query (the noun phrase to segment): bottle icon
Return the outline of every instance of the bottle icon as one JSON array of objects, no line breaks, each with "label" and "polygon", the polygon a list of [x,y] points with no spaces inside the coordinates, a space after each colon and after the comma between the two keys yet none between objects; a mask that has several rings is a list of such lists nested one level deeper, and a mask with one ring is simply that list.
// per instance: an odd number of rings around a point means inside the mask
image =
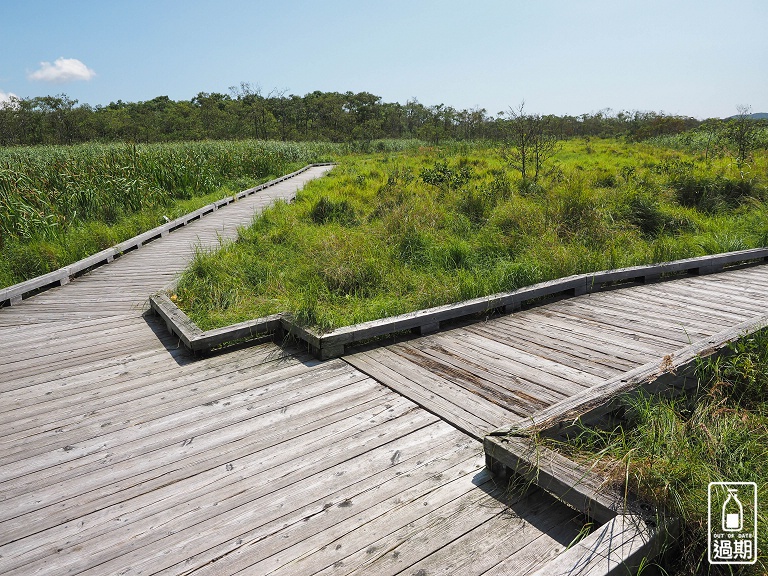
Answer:
[{"label": "bottle icon", "polygon": [[732,532],[741,531],[743,528],[743,507],[737,496],[738,488],[728,488],[728,496],[723,504],[722,511],[722,527],[723,531]]}]

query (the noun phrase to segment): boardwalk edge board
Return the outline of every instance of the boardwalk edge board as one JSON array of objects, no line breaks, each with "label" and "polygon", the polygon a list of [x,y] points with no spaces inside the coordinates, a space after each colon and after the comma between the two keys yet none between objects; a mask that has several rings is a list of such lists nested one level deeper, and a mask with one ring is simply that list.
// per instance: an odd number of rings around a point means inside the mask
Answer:
[{"label": "boardwalk edge board", "polygon": [[579,422],[586,424],[594,423],[617,407],[621,396],[641,388],[650,393],[677,394],[687,389],[694,381],[692,377],[698,359],[726,352],[728,345],[768,326],[768,314],[763,314],[695,342],[673,353],[649,362],[622,374],[599,383],[544,409],[530,417],[525,427],[513,426],[501,428],[492,432],[490,436],[521,435],[528,436],[534,434],[560,438],[567,437]]},{"label": "boardwalk edge board", "polygon": [[166,223],[83,259],[51,272],[5,288],[0,288],[0,306],[16,305],[26,298],[50,288],[67,284],[70,280],[95,268],[109,263],[126,253],[140,248],[147,243],[162,237],[229,204],[294,177],[314,167],[334,165],[332,163],[313,163],[293,172],[240,192],[233,196],[224,198]]},{"label": "boardwalk edge board", "polygon": [[[423,335],[439,331],[441,323],[480,314],[500,312],[507,313],[520,309],[522,305],[537,299],[559,295],[576,296],[601,290],[606,285],[631,286],[635,282],[662,281],[683,273],[706,274],[723,271],[728,265],[768,262],[768,248],[764,247],[648,265],[581,274],[543,282],[509,292],[501,293],[347,326],[323,333],[298,325],[288,313],[281,313],[205,332],[200,331],[183,313],[170,312],[176,305],[169,299],[158,293],[150,298],[150,306],[165,319],[170,332],[175,333],[190,350],[203,351],[250,336],[287,333],[306,343],[315,355],[322,360],[342,356],[346,346],[373,338],[385,336],[411,330]],[[174,329],[174,318],[183,316],[183,322]]]}]

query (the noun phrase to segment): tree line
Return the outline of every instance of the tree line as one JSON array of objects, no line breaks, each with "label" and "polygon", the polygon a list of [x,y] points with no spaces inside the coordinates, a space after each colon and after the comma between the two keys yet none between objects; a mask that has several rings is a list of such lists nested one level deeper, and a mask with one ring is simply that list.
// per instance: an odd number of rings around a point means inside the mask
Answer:
[{"label": "tree line", "polygon": [[[273,91],[267,95],[246,83],[230,88],[230,94],[201,92],[192,99],[175,101],[164,95],[147,101],[131,102],[116,101],[104,106],[81,104],[64,94],[49,96],[12,99],[0,105],[0,145],[69,144],[90,141],[154,142],[209,139],[244,139],[249,138],[291,141],[365,142],[385,138],[416,138],[437,144],[445,140],[505,139],[514,116],[505,111],[494,115],[481,108],[457,109],[444,104],[426,105],[413,98],[404,104],[384,102],[381,97],[367,92],[314,92],[301,96]],[[661,135],[677,134],[698,126],[702,123],[693,118],[653,112],[603,110],[577,116],[540,116],[548,134],[559,139],[579,136],[624,137],[639,140]]]}]

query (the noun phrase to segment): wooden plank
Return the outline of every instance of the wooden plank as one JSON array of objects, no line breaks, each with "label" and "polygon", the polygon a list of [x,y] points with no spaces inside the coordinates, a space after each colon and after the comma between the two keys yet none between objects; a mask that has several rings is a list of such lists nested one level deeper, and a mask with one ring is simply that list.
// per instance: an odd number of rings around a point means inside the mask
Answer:
[{"label": "wooden plank", "polygon": [[[105,399],[132,389],[140,391],[145,385],[166,386],[178,382],[177,378],[193,378],[192,373],[199,369],[202,375],[230,371],[274,361],[289,364],[295,360],[310,365],[315,361],[309,357],[293,353],[291,349],[283,350],[272,343],[251,346],[248,354],[237,353],[226,356],[218,355],[207,358],[203,365],[183,352],[165,350],[164,346],[149,347],[134,355],[119,357],[113,361],[89,364],[67,373],[58,373],[42,380],[37,376],[20,380],[14,389],[4,392],[6,401],[1,412],[18,411],[8,418],[18,419],[52,411],[52,406],[62,409],[94,400]],[[158,392],[163,388],[155,388]]]},{"label": "wooden plank", "polygon": [[[135,549],[164,537],[164,532],[154,529],[168,515],[174,518],[174,525],[179,532],[186,527],[184,522],[190,522],[189,530],[202,529],[199,523],[220,524],[232,511],[235,515],[243,506],[258,507],[263,513],[248,526],[253,528],[288,513],[291,506],[325,497],[349,482],[358,482],[357,475],[351,473],[358,467],[363,474],[374,472],[370,468],[388,469],[392,467],[392,454],[409,455],[422,448],[421,435],[412,432],[399,436],[399,431],[408,431],[407,403],[401,400],[398,409],[381,410],[372,420],[357,421],[353,429],[345,431],[343,439],[360,436],[362,440],[385,434],[390,442],[367,452],[356,449],[347,456],[350,460],[333,465],[300,482],[297,478],[278,479],[276,483],[266,481],[280,471],[289,473],[290,459],[285,459],[284,466],[267,473],[240,460],[229,461],[223,474],[224,465],[187,479],[183,491],[174,486],[166,486],[125,503],[112,506],[110,510],[101,509],[67,524],[67,528],[55,527],[51,535],[46,534],[49,544],[46,551],[12,544],[2,549],[3,554],[9,549],[24,554],[25,568],[32,569],[26,562],[55,554],[57,568],[72,567],[83,561],[79,551],[85,543],[91,552],[88,562],[94,562],[97,553],[104,557],[117,556],[128,551],[124,544],[124,532],[130,530]],[[432,432],[426,437],[443,442],[451,429],[445,426],[438,429],[431,424]],[[325,447],[337,443],[334,435],[326,435]],[[314,442],[313,447],[316,451],[326,449]],[[61,550],[61,541],[67,541],[66,551]],[[334,455],[326,450],[326,456],[332,459]],[[345,471],[344,478],[340,478],[338,471]],[[308,458],[307,466],[314,461]]]},{"label": "wooden plank", "polygon": [[[466,351],[501,370],[514,370],[516,374],[523,370],[522,377],[536,385],[553,391],[559,396],[573,394],[594,383],[594,377],[542,356],[529,353],[522,349],[488,337],[481,333],[461,330],[457,330],[452,332],[461,338],[452,344],[453,349],[458,352],[460,344],[466,346]],[[492,323],[486,323],[485,328],[493,330]],[[445,344],[451,346],[450,342]]]},{"label": "wooden plank", "polygon": [[494,422],[507,420],[510,416],[507,411],[473,394],[466,394],[463,388],[451,382],[433,374],[401,356],[385,349],[379,349],[364,353],[379,366],[385,367],[401,376],[411,383],[411,386],[422,390],[432,398],[441,398],[440,403],[446,406],[462,406],[461,410],[474,415],[479,422]]},{"label": "wooden plank", "polygon": [[[350,424],[360,424],[360,415],[371,409],[381,413],[390,408],[381,409],[383,399],[395,400],[394,396],[383,393],[369,393],[349,399],[345,405],[325,405],[294,426],[280,429],[270,428],[277,420],[273,418],[258,420],[263,429],[257,438],[258,429],[227,437],[218,436],[206,443],[207,438],[197,438],[194,442],[173,447],[173,453],[166,458],[167,462],[159,464],[146,459],[134,460],[111,468],[112,475],[105,475],[103,470],[95,469],[78,477],[79,481],[70,485],[74,492],[59,486],[60,497],[51,493],[50,501],[58,500],[59,504],[26,512],[3,522],[4,533],[8,541],[19,539],[63,523],[69,522],[85,514],[153,492],[167,486],[174,491],[178,482],[186,482],[207,470],[216,476],[229,463],[241,459],[244,467],[260,471],[264,485],[282,482],[281,477],[289,484],[310,476],[324,465],[332,465],[326,455],[317,453],[317,447],[327,443],[326,438],[334,439],[340,459],[351,458],[350,448],[341,444],[343,430],[350,430]],[[309,434],[313,441],[295,444],[292,450],[286,451],[282,444]],[[359,449],[366,450],[365,444],[360,444]],[[107,459],[101,465],[110,465]]]},{"label": "wooden plank", "polygon": [[[540,406],[562,399],[563,395],[537,385],[524,377],[514,364],[498,356],[491,357],[488,352],[469,347],[465,344],[466,340],[462,338],[457,342],[450,338],[455,332],[444,333],[441,337],[422,342],[416,341],[412,343],[412,347],[421,351],[448,368],[455,367],[481,375],[487,384],[511,405],[506,409],[513,411],[521,409],[530,410],[530,403]],[[479,393],[486,397],[480,388]],[[445,370],[438,365],[438,370]],[[531,396],[534,390],[536,397]]]},{"label": "wooden plank", "polygon": [[12,286],[0,289],[0,303],[8,302],[12,305],[20,303],[24,295],[50,285],[60,285],[63,280],[68,280],[69,276],[68,271],[64,269],[60,269],[37,277]]},{"label": "wooden plank", "polygon": [[185,313],[172,302],[169,297],[164,294],[156,294],[150,297],[150,304],[155,312],[165,321],[169,331],[178,336],[188,348],[192,349],[192,342],[203,335],[203,331],[198,328]]},{"label": "wooden plank", "polygon": [[[568,543],[574,540],[584,524],[583,518],[568,507],[559,504],[543,491],[534,490],[526,498],[445,546],[438,548],[426,557],[407,568],[409,574],[427,573],[431,576],[447,576],[451,574],[479,575],[484,573],[504,561],[516,574],[521,575],[535,569],[564,551]],[[435,548],[428,540],[424,545],[424,553]]]},{"label": "wooden plank", "polygon": [[[219,435],[225,432],[238,435],[243,427],[260,426],[270,418],[281,420],[292,416],[297,419],[314,409],[318,402],[327,403],[360,396],[363,383],[367,379],[366,392],[372,393],[376,386],[362,374],[349,370],[342,374],[323,375],[306,387],[282,390],[273,395],[260,394],[251,390],[130,426],[94,436],[94,430],[75,430],[81,441],[51,450],[44,446],[23,459],[3,462],[0,466],[0,482],[5,483],[5,494],[13,494],[9,481],[18,478],[20,483],[16,488],[22,495],[26,487],[26,475],[36,472],[35,485],[55,484],[76,476],[89,466],[101,461],[106,453],[120,449],[119,454],[112,454],[109,459],[112,464],[150,454],[164,448],[170,450],[177,444],[183,446],[188,439]],[[155,456],[154,464],[163,462],[164,456]],[[292,381],[306,380],[306,376],[299,376]],[[258,417],[259,423],[253,422]]]},{"label": "wooden plank", "polygon": [[56,364],[57,357],[78,355],[81,350],[93,351],[95,348],[121,340],[129,341],[146,336],[156,340],[153,333],[141,319],[113,328],[101,329],[97,343],[91,334],[61,342],[53,342],[48,345],[33,346],[28,349],[9,354],[0,366],[0,374],[11,374],[18,375],[23,369],[27,369],[37,364],[42,365]]},{"label": "wooden plank", "polygon": [[542,565],[554,559],[566,549],[576,538],[572,538],[572,533],[568,528],[577,520],[571,519],[570,523],[562,524],[542,534],[531,543],[514,552],[512,555],[498,563],[489,570],[483,572],[483,576],[516,576],[527,575],[535,571]]},{"label": "wooden plank", "polygon": [[443,379],[458,385],[469,393],[476,395],[518,416],[523,416],[538,410],[552,403],[533,395],[533,391],[516,395],[520,389],[529,390],[518,380],[514,381],[509,377],[496,379],[511,387],[497,385],[493,380],[493,376],[476,365],[467,362],[458,354],[452,354],[444,348],[437,349],[433,346],[426,350],[406,345],[399,345],[388,348],[392,351]]},{"label": "wooden plank", "polygon": [[[247,372],[251,378],[273,371],[292,369],[298,372],[314,365],[314,360],[308,357],[273,354],[274,350],[271,346],[253,349],[254,354],[211,359],[204,364],[190,363],[178,365],[163,352],[142,355],[137,359],[89,372],[86,377],[65,378],[13,391],[13,398],[8,395],[8,409],[0,426],[0,435],[7,435],[27,428],[25,421],[43,417],[49,425],[61,424],[74,415],[89,414],[100,420],[109,418],[105,411],[116,410],[126,418],[134,411],[143,412],[154,402],[155,408],[172,410],[179,405],[164,407],[168,399],[164,393],[185,390],[190,402],[199,399],[203,403],[224,392],[218,388],[199,392],[200,384],[217,377],[233,379],[238,372]],[[130,408],[135,402],[148,404]],[[156,398],[149,400],[144,399],[152,396]]]},{"label": "wooden plank", "polygon": [[697,285],[719,285],[741,289],[753,289],[758,287],[764,283],[768,277],[765,266],[747,266],[726,270],[718,274],[705,277],[689,277],[681,280]]},{"label": "wooden plank", "polygon": [[735,269],[705,278],[710,283],[714,285],[720,285],[731,288],[735,287],[749,291],[757,289],[759,292],[759,287],[768,281],[768,270],[763,266],[754,266],[754,267]]},{"label": "wooden plank", "polygon": [[561,317],[558,313],[543,309],[539,309],[528,318],[532,321],[546,329],[551,328],[559,333],[563,331],[573,335],[582,340],[596,343],[602,349],[608,351],[619,349],[626,351],[631,355],[642,353],[654,355],[670,347],[657,344],[645,342],[641,340],[627,337],[617,332],[610,331],[604,326],[591,326],[578,322],[574,322],[570,319]]},{"label": "wooden plank", "polygon": [[605,413],[611,400],[624,393],[641,385],[659,380],[662,376],[681,370],[701,356],[711,355],[736,340],[748,334],[768,326],[768,314],[741,323],[677,351],[668,357],[650,362],[622,375],[595,386],[547,408],[532,418],[532,425],[547,432],[559,429],[578,418],[595,417]]},{"label": "wooden plank", "polygon": [[[427,529],[437,537],[451,529],[459,531],[466,530],[467,524],[472,522],[471,516],[474,512],[484,520],[504,509],[504,505],[481,490],[475,490],[475,486],[484,486],[491,481],[484,471],[474,472],[442,485],[431,492],[406,503],[397,510],[397,514],[382,514],[356,529],[349,531],[320,547],[297,558],[286,564],[283,556],[273,556],[252,566],[251,571],[262,573],[287,574],[322,574],[333,573],[335,568],[340,568],[342,573],[369,567],[371,559],[377,558],[384,552],[415,537]],[[366,553],[372,547],[372,553]]]},{"label": "wooden plank", "polygon": [[659,552],[665,531],[649,527],[642,518],[630,515],[619,515],[559,556],[540,567],[532,576],[622,576],[635,573],[640,567]]},{"label": "wooden plank", "polygon": [[609,298],[602,299],[599,303],[593,303],[596,309],[603,310],[617,314],[626,314],[630,311],[635,317],[635,322],[629,325],[637,324],[641,326],[650,325],[662,325],[666,322],[671,322],[683,327],[691,327],[712,333],[722,329],[723,325],[731,324],[733,320],[714,317],[704,317],[696,311],[689,311],[686,307],[664,299],[658,299],[652,300],[650,294],[636,291],[626,290],[624,291],[611,293]]},{"label": "wooden plank", "polygon": [[[434,511],[383,537],[376,538],[381,533],[375,533],[371,543],[350,554],[348,549],[346,556],[322,570],[318,574],[345,574],[362,573],[373,575],[391,574],[410,569],[416,562],[423,560],[433,552],[444,548],[464,536],[467,532],[502,516],[507,507],[507,501],[502,491],[494,491],[489,486],[483,490],[476,490],[464,495]],[[347,539],[336,540],[344,550]],[[520,533],[505,535],[520,537]]]},{"label": "wooden plank", "polygon": [[665,305],[660,306],[658,310],[642,310],[632,308],[637,304],[631,296],[620,303],[616,302],[607,303],[604,307],[605,311],[618,313],[622,310],[633,310],[636,314],[636,319],[631,325],[637,325],[641,327],[652,326],[660,328],[669,327],[670,332],[682,333],[688,343],[696,339],[716,333],[727,327],[738,322],[714,317],[705,318],[695,312],[688,312],[682,307],[676,308]]},{"label": "wooden plank", "polygon": [[[30,377],[44,373],[54,376],[61,370],[75,367],[81,364],[106,360],[115,355],[146,350],[149,342],[145,336],[131,340],[121,340],[118,336],[90,349],[81,356],[73,356],[64,352],[55,353],[44,357],[43,361],[22,363],[20,367],[3,371],[9,379],[18,380],[23,378],[25,382]],[[154,344],[157,348],[162,347],[162,343],[155,340]]]},{"label": "wooden plank", "polygon": [[727,303],[710,300],[702,296],[699,290],[692,289],[692,287],[688,287],[689,294],[679,293],[664,289],[659,288],[644,296],[654,302],[659,301],[672,301],[678,306],[682,306],[690,311],[705,315],[705,316],[721,318],[729,322],[742,320],[747,317],[752,316],[756,314],[756,310],[751,308],[743,308],[734,303],[729,302]]},{"label": "wooden plank", "polygon": [[[0,335],[0,345],[7,352],[6,360],[27,357],[42,357],[51,349],[65,349],[69,347],[74,348],[83,342],[92,342],[103,332],[109,335],[122,330],[130,331],[141,325],[146,329],[146,324],[143,320],[126,316],[114,316],[109,318],[100,318],[89,321],[67,324],[67,327],[76,328],[67,331],[56,328],[49,328],[36,336],[34,330],[17,331],[14,335]],[[91,321],[91,325],[86,324]],[[0,389],[4,388],[0,384]]]},{"label": "wooden plank", "polygon": [[592,306],[584,301],[571,300],[558,302],[547,308],[565,316],[573,318],[575,322],[582,322],[596,326],[604,325],[609,326],[611,330],[621,330],[628,336],[632,338],[637,337],[667,345],[678,346],[689,343],[692,337],[696,339],[710,334],[709,332],[693,331],[690,327],[686,330],[668,321],[658,318],[654,324],[637,322],[637,317],[627,311],[623,313],[602,307]]},{"label": "wooden plank", "polygon": [[666,309],[670,315],[682,317],[688,322],[695,320],[701,322],[718,323],[722,326],[743,321],[747,315],[710,309],[702,305],[675,300],[649,292],[635,292],[628,291],[615,297],[618,301],[631,302],[645,310],[655,310],[657,314]]},{"label": "wooden plank", "polygon": [[369,356],[367,353],[362,352],[345,356],[344,360],[363,372],[424,408],[430,412],[437,415],[454,426],[477,440],[481,439],[489,430],[494,428],[493,424],[458,406],[447,401],[440,396],[417,385],[408,378],[378,361],[376,357]]},{"label": "wooden plank", "polygon": [[768,305],[768,299],[763,293],[759,299],[755,295],[749,296],[741,296],[737,290],[728,290],[709,285],[699,285],[667,283],[654,288],[654,293],[681,302],[693,304],[705,304],[708,309],[731,313],[753,315],[763,313]]},{"label": "wooden plank", "polygon": [[210,330],[206,331],[194,341],[192,350],[209,350],[219,345],[245,338],[249,338],[260,335],[275,333],[282,327],[282,314],[275,314],[267,317],[247,321],[228,326],[224,328]]},{"label": "wooden plank", "polygon": [[32,386],[40,386],[41,398],[54,394],[56,389],[54,383],[64,386],[81,381],[86,382],[97,377],[100,370],[115,371],[121,367],[151,356],[162,355],[179,365],[188,364],[191,360],[186,350],[170,347],[166,348],[162,344],[171,342],[169,337],[164,337],[157,342],[158,346],[154,347],[145,346],[142,350],[129,351],[121,350],[106,358],[85,363],[85,362],[62,368],[48,366],[30,374],[12,379],[21,387],[11,392],[2,392],[16,395]]},{"label": "wooden plank", "polygon": [[495,329],[487,330],[485,324],[477,324],[464,328],[469,332],[483,337],[502,346],[508,346],[527,351],[533,354],[583,373],[603,378],[610,377],[622,372],[621,368],[617,368],[612,358],[597,356],[590,350],[576,348],[560,341],[555,337],[518,330],[507,329],[500,331]]},{"label": "wooden plank", "polygon": [[[81,438],[79,443],[66,445],[67,449],[63,450],[64,443],[52,444],[38,448],[42,455],[36,455],[34,448],[26,460],[33,458],[36,462],[23,462],[17,458],[4,464],[2,468],[10,473],[14,463],[20,468],[27,466],[36,466],[43,470],[48,466],[61,465],[54,469],[50,468],[36,475],[36,483],[41,483],[44,478],[57,473],[72,476],[77,469],[100,459],[100,453],[111,446],[121,447],[120,457],[111,456],[110,461],[114,463],[130,457],[132,447],[138,455],[149,449],[148,444],[169,442],[167,432],[172,432],[180,443],[197,433],[216,432],[238,422],[245,422],[280,408],[280,417],[286,417],[288,413],[312,408],[313,393],[337,391],[337,395],[354,395],[355,391],[343,390],[360,379],[361,375],[348,372],[342,374],[332,373],[324,375],[305,389],[279,387],[272,393],[272,385],[261,389],[247,389],[240,394],[206,402],[193,403],[193,407],[176,412],[172,411],[157,418],[142,421],[140,410],[136,414],[136,422],[130,420],[117,429],[102,428],[99,421],[95,422],[91,431],[87,428],[76,428],[71,432]],[[196,425],[194,418],[197,413],[208,414],[208,422]],[[293,385],[307,376],[289,376]],[[26,481],[23,475],[15,474],[22,483]],[[259,400],[258,407],[250,403]],[[62,480],[62,476],[56,476],[57,482]],[[210,419],[210,415],[216,415],[216,419]],[[269,418],[263,417],[259,423]],[[242,421],[236,419],[242,415]],[[23,485],[18,489],[23,492]],[[24,454],[20,452],[23,461]]]},{"label": "wooden plank", "polygon": [[[523,324],[520,318],[510,317],[498,318],[498,326],[493,327],[501,331],[503,328],[526,332],[528,337],[536,336],[548,338],[555,341],[559,349],[570,352],[575,355],[580,355],[608,366],[616,368],[632,367],[642,362],[644,358],[651,356],[649,353],[637,352],[618,346],[605,345],[600,342],[574,335],[567,330],[530,323]],[[489,333],[488,329],[484,327],[483,332]],[[499,339],[503,342],[503,335]]]},{"label": "wooden plank", "polygon": [[[138,538],[128,542],[122,541],[120,555],[116,557],[114,549],[107,547],[103,552],[94,554],[85,559],[75,556],[71,565],[86,574],[91,570],[110,573],[131,566],[125,574],[140,573],[149,566],[155,571],[184,558],[187,549],[198,549],[220,533],[222,527],[232,523],[242,526],[260,517],[262,512],[257,499],[263,487],[273,490],[290,485],[361,453],[387,443],[393,438],[381,427],[376,427],[368,433],[359,446],[343,446],[333,443],[320,453],[311,455],[317,458],[316,462],[311,460],[305,464],[290,462],[285,466],[261,473],[257,482],[250,481],[247,490],[240,486],[234,486],[230,489],[237,494],[227,498],[208,501],[203,509],[192,509],[181,518],[171,510],[161,518],[150,519]],[[422,411],[415,411],[403,418],[394,420],[391,424],[397,426],[396,436],[422,427],[428,422],[434,423],[435,419]],[[157,528],[173,517],[175,530],[169,532]],[[285,468],[294,468],[290,474]],[[408,427],[402,427],[410,422]]]},{"label": "wooden plank", "polygon": [[[272,363],[251,368],[243,375],[244,367],[208,376],[194,374],[169,382],[166,389],[157,390],[155,385],[141,383],[141,388],[119,398],[109,397],[110,403],[89,401],[87,410],[76,404],[70,410],[58,409],[55,418],[43,415],[26,420],[15,420],[2,428],[6,435],[1,444],[0,454],[5,462],[16,462],[15,454],[27,459],[64,446],[78,446],[94,438],[104,439],[106,434],[120,434],[120,430],[136,426],[135,422],[142,422],[142,429],[147,430],[151,424],[161,426],[172,415],[176,416],[174,427],[182,421],[177,417],[183,413],[186,419],[194,421],[196,410],[207,416],[209,403],[227,406],[233,410],[244,402],[249,403],[257,399],[261,402],[266,402],[289,392],[291,386],[298,381],[311,379],[307,389],[300,390],[300,394],[308,394],[318,386],[331,379],[334,386],[341,386],[344,382],[341,377],[356,377],[342,366],[325,368],[320,372],[297,362],[277,367]],[[253,381],[260,376],[257,387]],[[26,430],[34,431],[32,437]]]},{"label": "wooden plank", "polygon": [[113,370],[120,366],[129,364],[149,356],[164,355],[167,360],[172,360],[179,366],[187,364],[193,360],[186,349],[178,347],[177,342],[168,336],[162,335],[151,347],[147,341],[142,348],[130,350],[120,349],[116,350],[110,355],[101,359],[91,358],[88,362],[71,363],[67,366],[49,365],[38,366],[36,370],[31,370],[24,374],[15,373],[10,377],[9,388],[13,388],[10,394],[16,395],[33,386],[40,386],[42,391],[41,398],[54,394],[56,390],[54,386],[49,384],[64,382],[63,386],[72,383],[92,379],[99,370]]},{"label": "wooden plank", "polygon": [[[220,532],[225,534],[217,546],[201,551],[162,571],[157,574],[173,574],[186,569],[199,570],[199,576],[210,574],[235,573],[278,553],[285,564],[319,547],[383,514],[393,513],[405,503],[432,491],[437,487],[481,468],[476,449],[476,442],[442,422],[436,422],[412,440],[425,440],[415,445],[423,446],[424,452],[403,449],[396,443],[387,444],[388,451],[380,456],[375,455],[383,449],[372,452],[370,456],[383,460],[384,467],[366,478],[364,471],[360,478],[348,471],[360,457],[343,464],[341,470],[329,469],[327,475],[341,485],[311,502],[320,493],[304,496],[302,487],[285,499],[286,504],[297,506],[295,510],[280,509],[273,519],[270,510],[281,503],[278,499],[272,506],[265,506],[266,523],[256,526],[259,521],[235,527],[232,523]],[[435,441],[434,433],[447,434],[450,440],[442,444]]]},{"label": "wooden plank", "polygon": [[430,326],[443,321],[492,310],[519,301],[523,301],[571,290],[578,290],[584,283],[584,277],[568,277],[544,282],[507,293],[497,294],[456,303],[439,306],[337,329],[326,334],[324,338],[342,343],[350,343],[400,331],[426,326]]}]

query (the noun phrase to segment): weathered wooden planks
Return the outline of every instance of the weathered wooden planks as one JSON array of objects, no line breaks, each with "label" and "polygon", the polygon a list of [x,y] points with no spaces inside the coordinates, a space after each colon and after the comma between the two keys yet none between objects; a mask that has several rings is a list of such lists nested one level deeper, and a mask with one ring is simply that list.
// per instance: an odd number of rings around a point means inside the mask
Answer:
[{"label": "weathered wooden planks", "polygon": [[[122,481],[95,491],[87,476],[77,476],[82,496],[62,511],[49,507],[2,522],[4,533],[17,537],[0,548],[0,565],[6,574],[56,574],[67,571],[102,574],[117,571],[182,573],[194,567],[217,574],[258,571],[269,565],[290,574],[297,564],[336,570],[337,559],[328,564],[325,550],[342,551],[346,568],[387,573],[414,563],[436,569],[444,566],[442,556],[433,554],[448,549],[460,554],[461,546],[451,547],[454,541],[488,536],[487,523],[493,521],[497,540],[492,561],[512,558],[532,542],[541,542],[541,554],[551,558],[565,547],[561,541],[541,539],[542,530],[554,527],[561,540],[571,541],[582,525],[571,510],[540,498],[515,504],[520,519],[509,525],[505,501],[494,498],[492,482],[483,473],[477,444],[391,392],[384,403],[368,402],[366,411],[332,422],[307,413],[306,424],[318,422],[310,437],[302,426],[279,433],[283,439],[266,450],[257,432],[240,455],[209,447],[207,460],[189,453],[148,474],[133,474]],[[194,451],[201,436],[181,448]],[[325,404],[344,410],[331,396]],[[51,489],[68,492],[57,482]],[[380,551],[374,562],[371,546]],[[292,385],[304,389],[306,380]],[[293,450],[286,450],[285,442],[293,443]],[[525,566],[536,567],[531,558]]]},{"label": "weathered wooden planks", "polygon": [[[505,411],[492,405],[485,406],[475,398],[466,396],[459,387],[436,377],[414,365],[390,356],[385,353],[373,355],[363,352],[345,357],[346,361],[367,374],[376,374],[375,379],[407,397],[421,406],[445,419],[460,430],[477,439],[482,438],[484,434],[495,427],[495,423],[507,421]],[[450,413],[450,419],[445,418]]]},{"label": "weathered wooden planks", "polygon": [[[729,331],[768,308],[766,276],[759,267],[728,271],[715,275],[686,277],[676,281],[641,285],[579,296],[465,325],[403,343],[368,349],[346,357],[347,361],[475,437],[488,432],[489,422],[506,416],[511,426],[521,427],[559,413],[572,414],[581,401],[585,407],[595,401],[595,395],[610,395],[623,387],[626,380],[646,364],[653,375],[663,359],[684,356],[691,342],[706,339],[724,330]],[[713,279],[719,282],[709,290]]]},{"label": "weathered wooden planks", "polygon": [[[67,284],[0,311],[0,344],[8,354],[0,360],[0,499],[0,570],[5,574],[115,573],[220,574],[294,573],[298,569],[319,573],[530,573],[546,558],[564,562],[571,556],[559,556],[583,527],[584,518],[541,492],[506,500],[485,471],[478,444],[434,414],[479,437],[500,422],[526,424],[530,417],[618,374],[648,355],[686,342],[686,331],[706,336],[760,310],[767,275],[758,267],[569,299],[506,317],[442,332],[350,358],[324,363],[270,343],[194,361],[155,321],[142,319],[148,294],[169,284],[194,251],[194,241],[216,243],[216,231],[235,232],[223,213],[245,220],[268,199],[252,202],[252,195]],[[429,409],[430,413],[379,383],[385,382]]]}]

